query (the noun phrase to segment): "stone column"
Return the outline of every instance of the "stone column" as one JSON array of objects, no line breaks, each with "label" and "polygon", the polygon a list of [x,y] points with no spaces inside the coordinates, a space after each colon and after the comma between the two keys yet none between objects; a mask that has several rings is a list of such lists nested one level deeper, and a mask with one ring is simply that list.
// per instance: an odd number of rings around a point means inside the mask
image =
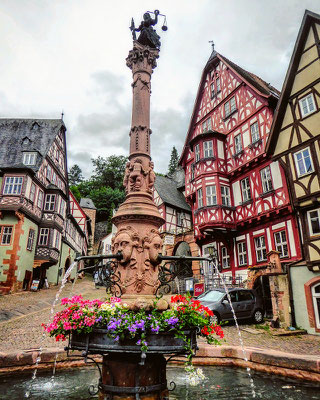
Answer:
[{"label": "stone column", "polygon": [[150,155],[150,107],[151,77],[153,70],[156,66],[156,60],[159,56],[159,50],[134,41],[133,48],[126,59],[127,65],[132,71],[133,79],[132,87],[133,91],[132,122],[130,133],[130,152],[123,183],[126,191],[126,200],[119,208],[112,220],[118,230],[113,242],[113,253],[122,252],[123,258],[119,263],[118,269],[121,275],[121,289],[124,296],[154,295],[158,285],[158,254],[162,247],[162,242],[158,230],[164,221],[153,201],[153,190],[155,175]]}]

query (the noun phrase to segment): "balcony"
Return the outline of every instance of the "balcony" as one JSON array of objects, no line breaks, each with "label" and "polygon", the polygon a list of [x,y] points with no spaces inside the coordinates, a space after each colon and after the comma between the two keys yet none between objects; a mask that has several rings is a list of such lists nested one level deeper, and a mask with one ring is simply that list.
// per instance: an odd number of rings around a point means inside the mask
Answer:
[{"label": "balcony", "polygon": [[60,253],[61,252],[57,249],[53,247],[37,245],[35,255],[35,260],[39,259],[44,260],[46,260],[54,264],[58,261]]}]

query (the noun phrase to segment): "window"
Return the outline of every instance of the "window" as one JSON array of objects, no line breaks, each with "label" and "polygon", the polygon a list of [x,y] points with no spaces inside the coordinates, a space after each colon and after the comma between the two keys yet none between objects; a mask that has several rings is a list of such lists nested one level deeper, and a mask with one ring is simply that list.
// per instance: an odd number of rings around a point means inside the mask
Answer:
[{"label": "window", "polygon": [[216,190],[216,186],[214,185],[209,185],[211,186],[206,186],[206,202],[207,206],[216,205],[217,203]]},{"label": "window", "polygon": [[268,165],[267,167],[261,170],[260,173],[262,185],[263,193],[269,192],[273,190],[272,178],[271,177],[270,167]]},{"label": "window", "polygon": [[216,81],[216,91],[218,94],[221,90],[221,87],[220,78],[217,78]]},{"label": "window", "polygon": [[54,211],[55,209],[55,195],[53,194],[47,194],[46,197],[45,201],[45,205],[44,210],[47,211]]},{"label": "window", "polygon": [[311,93],[299,100],[299,104],[302,117],[303,117],[310,114],[316,110],[315,101],[312,93]]},{"label": "window", "polygon": [[252,143],[255,143],[260,139],[259,128],[258,122],[254,122],[250,127],[251,133],[251,139]]},{"label": "window", "polygon": [[35,231],[34,229],[30,229],[29,232],[27,243],[27,245],[26,249],[30,251],[32,251],[33,247],[34,239],[35,235]]},{"label": "window", "polygon": [[213,157],[213,142],[211,141],[204,141],[203,145],[204,147],[204,156],[205,158],[212,157]]},{"label": "window", "polygon": [[254,299],[254,297],[252,293],[248,290],[239,290],[238,293],[238,301],[253,301]]},{"label": "window", "polygon": [[27,165],[28,166],[32,166],[36,164],[36,159],[37,153],[33,152],[28,152],[23,154],[23,164]]},{"label": "window", "polygon": [[213,81],[210,86],[211,86],[211,98],[212,100],[215,96],[215,86]]},{"label": "window", "polygon": [[191,180],[194,180],[195,176],[195,168],[193,164],[191,166]]},{"label": "window", "polygon": [[235,154],[239,154],[242,150],[242,143],[241,134],[238,134],[238,135],[234,137],[234,142]]},{"label": "window", "polygon": [[320,209],[315,209],[317,210],[308,211],[308,220],[309,226],[310,236],[316,235],[320,235]]},{"label": "window", "polygon": [[232,97],[229,101],[225,103],[224,107],[225,113],[225,118],[226,118],[236,110],[236,106],[235,97]]},{"label": "window", "polygon": [[298,173],[298,177],[308,174],[314,171],[312,160],[309,147],[305,149],[300,151],[294,154],[296,167]]},{"label": "window", "polygon": [[274,233],[274,237],[276,249],[280,254],[280,257],[283,258],[288,257],[289,253],[288,252],[288,248],[286,234],[285,230],[284,230]]},{"label": "window", "polygon": [[52,174],[51,183],[55,185],[56,185],[57,181],[56,183],[57,179],[57,176],[55,172],[53,171],[52,170]]},{"label": "window", "polygon": [[209,118],[203,122],[202,125],[202,132],[204,133],[209,131],[212,130],[211,118]]},{"label": "window", "polygon": [[230,194],[230,188],[227,186],[221,185],[221,191],[222,205],[230,207],[229,206],[231,205]]},{"label": "window", "polygon": [[62,216],[64,216],[65,206],[66,204],[64,200],[62,198],[61,200],[59,214]]},{"label": "window", "polygon": [[229,255],[226,247],[222,247],[221,249],[222,261],[222,267],[225,268],[229,268],[230,266],[230,257]]},{"label": "window", "polygon": [[42,228],[40,229],[39,240],[39,245],[46,245],[48,244],[49,234],[49,228]]},{"label": "window", "polygon": [[34,183],[31,184],[30,193],[30,201],[33,202],[34,202],[35,199],[36,187]]},{"label": "window", "polygon": [[0,226],[1,240],[1,245],[10,245],[12,236],[13,228],[12,226]]},{"label": "window", "polygon": [[200,159],[200,147],[198,143],[195,147],[195,162],[198,162]]},{"label": "window", "polygon": [[178,212],[177,213],[177,226],[183,227],[184,215],[184,213]]},{"label": "window", "polygon": [[59,249],[60,241],[60,232],[56,232],[56,233],[55,248],[58,249]]},{"label": "window", "polygon": [[3,193],[6,194],[13,195],[20,194],[22,190],[23,177],[6,177],[5,180],[4,188]]},{"label": "window", "polygon": [[46,177],[50,182],[51,178],[51,175],[52,169],[50,165],[47,165]]},{"label": "window", "polygon": [[257,262],[259,262],[267,260],[267,257],[266,252],[267,254],[266,248],[265,237],[263,236],[259,236],[254,239],[255,243],[256,257]]},{"label": "window", "polygon": [[43,205],[43,202],[44,194],[42,190],[39,190],[38,193],[38,197],[37,204],[38,208],[42,209]]},{"label": "window", "polygon": [[312,296],[313,300],[314,312],[316,321],[316,325],[320,330],[320,284],[315,284],[312,288]]},{"label": "window", "polygon": [[252,199],[251,195],[250,182],[249,177],[245,178],[246,179],[241,180],[241,186],[242,192],[243,202],[246,202]]},{"label": "window", "polygon": [[203,196],[202,189],[198,189],[197,191],[198,195],[198,208],[204,207],[203,206]]},{"label": "window", "polygon": [[237,244],[238,252],[238,260],[239,266],[242,266],[247,265],[247,256],[246,243],[244,242],[240,242]]}]

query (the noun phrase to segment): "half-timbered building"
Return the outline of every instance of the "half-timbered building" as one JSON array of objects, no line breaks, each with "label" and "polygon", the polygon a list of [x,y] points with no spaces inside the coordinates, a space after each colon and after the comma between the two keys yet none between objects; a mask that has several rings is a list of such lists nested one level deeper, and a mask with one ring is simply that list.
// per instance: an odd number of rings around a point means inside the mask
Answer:
[{"label": "half-timbered building", "polygon": [[85,215],[71,193],[69,195],[67,172],[65,126],[61,119],[0,119],[0,126],[0,278],[0,288],[3,293],[30,287],[32,280],[38,280],[41,286],[46,278],[49,283],[56,283],[63,277],[63,271],[74,259],[76,253],[86,254],[86,244],[88,232],[85,220]]},{"label": "half-timbered building", "polygon": [[[193,222],[196,241],[200,247],[203,255],[207,254],[211,246],[217,251],[223,275],[232,282],[248,281],[248,269],[256,271],[254,281],[250,280],[252,285],[260,287],[266,298],[266,307],[275,312],[274,302],[276,294],[272,295],[272,278],[262,272],[268,270],[268,253],[272,250],[278,250],[283,266],[300,258],[300,250],[297,227],[293,215],[284,171],[279,161],[272,161],[264,151],[272,123],[274,112],[280,93],[273,87],[255,75],[246,71],[222,55],[213,50],[202,75],[190,124],[180,162],[185,171],[185,196],[192,209]],[[211,275],[210,265],[204,265],[204,275]],[[289,324],[290,316],[282,317]],[[284,291],[288,297],[288,287]]]},{"label": "half-timbered building", "polygon": [[284,83],[267,147],[268,154],[273,154],[273,160],[281,165],[285,172],[289,186],[293,207],[299,222],[303,255],[302,259],[290,266],[290,273],[293,297],[293,305],[297,324],[312,333],[320,333],[320,15],[306,11],[297,39]]}]

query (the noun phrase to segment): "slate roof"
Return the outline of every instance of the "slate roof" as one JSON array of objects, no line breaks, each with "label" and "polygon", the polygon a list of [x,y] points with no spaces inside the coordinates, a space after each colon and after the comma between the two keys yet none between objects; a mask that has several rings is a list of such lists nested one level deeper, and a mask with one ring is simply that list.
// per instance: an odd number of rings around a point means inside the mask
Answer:
[{"label": "slate roof", "polygon": [[80,201],[80,206],[83,208],[96,209],[96,208],[91,198],[81,198]]},{"label": "slate roof", "polygon": [[26,167],[23,163],[23,152],[36,152],[40,155],[37,159],[35,166],[27,166],[35,172],[37,172],[41,164],[56,136],[59,132],[62,126],[65,128],[64,122],[60,119],[0,119],[0,168],[21,168],[26,169]]},{"label": "slate roof", "polygon": [[172,179],[165,177],[157,175],[155,182],[155,188],[164,203],[178,208],[186,211],[191,212],[190,206],[187,203],[183,194],[179,191],[177,187],[177,183]]}]

